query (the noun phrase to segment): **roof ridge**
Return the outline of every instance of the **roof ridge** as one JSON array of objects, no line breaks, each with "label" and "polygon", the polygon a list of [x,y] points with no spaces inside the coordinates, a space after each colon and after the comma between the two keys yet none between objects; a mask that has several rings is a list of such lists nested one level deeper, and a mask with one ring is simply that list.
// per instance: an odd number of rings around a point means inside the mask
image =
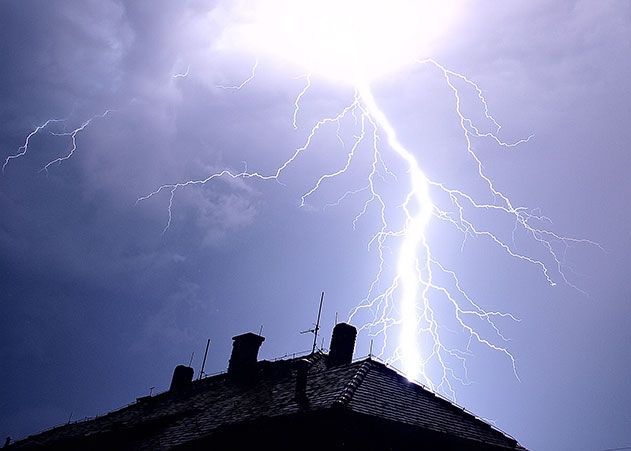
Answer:
[{"label": "roof ridge", "polygon": [[333,403],[333,407],[344,407],[348,405],[354,394],[357,389],[361,384],[369,370],[371,365],[371,360],[367,360],[363,361],[351,379],[348,383],[344,388],[338,397]]}]

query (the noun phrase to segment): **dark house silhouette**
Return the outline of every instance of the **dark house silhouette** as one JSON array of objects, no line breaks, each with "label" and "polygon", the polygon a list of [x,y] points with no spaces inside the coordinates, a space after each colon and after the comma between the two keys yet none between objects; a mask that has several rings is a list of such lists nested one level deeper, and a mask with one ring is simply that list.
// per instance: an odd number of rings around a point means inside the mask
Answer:
[{"label": "dark house silhouette", "polygon": [[140,398],[133,404],[100,417],[54,428],[9,445],[7,449],[112,450],[189,450],[280,449],[303,450],[357,449],[370,450],[525,450],[515,440],[463,409],[410,381],[393,369],[369,358],[352,362],[357,329],[341,322],[335,326],[328,355],[318,350],[306,357],[272,361],[257,361],[258,350],[265,338],[252,333],[235,336],[227,373],[193,381],[193,368],[176,366],[169,391],[155,396]]}]

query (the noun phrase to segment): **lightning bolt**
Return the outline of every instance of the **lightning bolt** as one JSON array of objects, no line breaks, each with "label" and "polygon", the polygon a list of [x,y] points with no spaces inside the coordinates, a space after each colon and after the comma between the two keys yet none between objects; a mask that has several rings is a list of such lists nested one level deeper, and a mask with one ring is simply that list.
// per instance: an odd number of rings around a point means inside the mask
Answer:
[{"label": "lightning bolt", "polygon": [[[410,379],[420,379],[430,388],[455,399],[454,381],[466,384],[468,379],[466,361],[472,341],[505,355],[518,379],[516,362],[497,323],[499,318],[520,321],[509,313],[485,310],[464,289],[456,273],[442,264],[432,252],[426,233],[430,220],[436,219],[456,228],[464,237],[484,239],[499,247],[510,257],[535,266],[551,286],[556,285],[555,276],[579,291],[564,274],[564,253],[557,250],[558,244],[565,249],[575,243],[600,246],[591,240],[565,237],[542,227],[547,218],[517,205],[493,183],[473,149],[472,138],[490,139],[499,146],[509,149],[529,141],[532,135],[514,142],[506,142],[498,137],[501,126],[489,112],[489,107],[480,87],[466,76],[448,69],[431,58],[417,62],[437,69],[453,95],[454,107],[462,132],[466,154],[475,164],[478,176],[483,182],[494,201],[490,203],[478,200],[463,190],[429,178],[423,171],[416,155],[399,141],[394,127],[378,105],[369,84],[357,84],[351,101],[335,115],[321,119],[313,125],[303,144],[272,173],[223,170],[210,174],[204,178],[163,185],[136,201],[141,202],[164,192],[169,193],[168,216],[164,232],[171,226],[175,195],[179,190],[224,178],[238,178],[279,181],[283,174],[301,154],[311,150],[314,137],[325,127],[335,126],[338,139],[347,156],[343,166],[322,176],[300,197],[300,206],[305,206],[307,201],[324,183],[344,175],[355,160],[357,153],[367,147],[373,155],[365,185],[345,192],[337,201],[324,207],[337,206],[352,196],[367,195],[364,205],[353,221],[353,227],[371,209],[377,209],[380,224],[368,245],[368,250],[377,250],[377,270],[366,295],[349,314],[350,322],[367,309],[373,317],[361,327],[373,335],[382,337],[381,356],[387,352],[390,331],[398,328],[398,344],[388,361],[402,366],[403,371]],[[546,252],[552,263],[552,267],[541,259],[517,251],[513,242],[507,242],[494,232],[477,225],[469,212],[471,208],[475,211],[500,213],[514,220],[513,238],[517,230],[522,230]],[[405,163],[409,189],[396,209],[403,218],[403,227],[394,229],[390,226],[392,205],[380,185],[389,178],[399,184],[399,178],[386,165],[382,153],[386,148]],[[468,339],[467,350],[453,349],[445,344],[437,310],[451,308],[456,322]],[[485,117],[495,130],[486,132],[462,111],[460,90],[455,83],[460,82],[475,92]],[[292,125],[296,130],[301,101],[311,86],[311,75],[303,75],[305,85],[295,98]],[[384,283],[386,267],[391,266],[387,250],[392,242],[399,243],[393,275],[389,283]],[[352,145],[346,147],[341,128],[350,115],[353,120]],[[445,194],[453,206],[452,210],[439,207],[432,199],[433,190]],[[220,87],[240,90],[255,76],[256,63],[250,77],[239,85]],[[439,367],[438,376],[432,375],[432,367]],[[476,325],[486,325],[485,333],[479,331]]]},{"label": "lightning bolt", "polygon": [[30,140],[41,131],[47,128],[51,124],[65,121],[65,119],[49,119],[38,126],[30,132],[27,136],[23,145],[19,147],[18,152],[14,154],[8,156],[3,164],[2,169],[3,174],[7,166],[11,160],[23,157],[25,155],[26,155],[29,149]]},{"label": "lightning bolt", "polygon": [[[297,96],[295,100],[294,105],[295,106],[292,120],[292,124],[295,131],[298,129],[297,121],[297,117],[299,113],[300,107],[300,103],[303,97],[307,92],[311,86],[311,74],[307,74],[300,78],[305,78],[306,82],[304,87]],[[339,133],[338,136],[339,138]]]},{"label": "lightning bolt", "polygon": [[[56,136],[63,137],[65,136],[70,137],[70,146],[66,154],[55,158],[46,163],[40,170],[40,172],[48,172],[49,168],[54,164],[63,162],[71,158],[77,150],[77,136],[82,132],[95,120],[100,118],[104,118],[117,110],[107,109],[102,113],[91,117],[85,121],[78,127],[71,131],[67,132],[57,132],[51,131],[50,134]],[[24,157],[28,152],[31,139],[38,134],[53,124],[66,122],[66,119],[49,119],[31,131],[27,136],[23,145],[19,147],[18,152],[7,157],[4,162],[2,168],[3,174],[11,160]]]},{"label": "lightning bolt", "polygon": [[251,71],[250,76],[242,81],[240,84],[236,85],[216,85],[217,89],[218,88],[229,90],[240,90],[254,79],[256,75],[256,71],[258,67],[259,63],[258,58],[253,65]]},{"label": "lightning bolt", "polygon": [[[478,85],[466,76],[451,70],[431,58],[417,61],[436,70],[453,96],[454,109],[462,134],[465,154],[471,160],[492,202],[480,200],[463,189],[428,177],[416,153],[401,142],[392,123],[377,102],[370,85],[358,83],[349,102],[335,114],[319,119],[310,129],[303,143],[272,172],[224,169],[200,178],[162,185],[145,195],[137,198],[137,204],[164,193],[168,194],[167,218],[163,234],[172,226],[175,199],[178,191],[226,179],[249,179],[281,182],[282,176],[303,153],[316,150],[313,141],[323,129],[333,126],[341,148],[346,154],[345,162],[336,169],[321,175],[300,197],[301,208],[325,184],[346,174],[361,152],[369,152],[370,162],[364,184],[343,193],[336,201],[326,204],[324,208],[336,206],[355,196],[363,196],[363,206],[353,219],[353,229],[370,210],[376,212],[378,219],[374,234],[367,244],[368,251],[376,253],[376,270],[367,292],[351,311],[348,320],[353,322],[368,313],[368,319],[362,322],[361,330],[381,339],[381,350],[377,355],[396,365],[411,379],[418,379],[431,389],[455,399],[454,382],[468,384],[467,358],[471,355],[471,344],[475,342],[505,356],[509,361],[514,374],[518,378],[516,360],[507,345],[508,340],[497,323],[499,319],[520,320],[510,313],[485,310],[464,288],[456,272],[442,263],[433,252],[427,236],[428,226],[435,220],[454,228],[463,235],[463,246],[467,239],[483,239],[498,247],[510,257],[536,267],[550,286],[555,286],[557,279],[581,292],[565,275],[565,251],[573,244],[599,245],[594,241],[563,236],[546,228],[551,221],[536,211],[517,205],[495,185],[473,147],[473,139],[488,139],[503,148],[511,149],[532,139],[533,135],[508,143],[499,137],[501,126],[490,113],[487,101]],[[109,109],[90,118],[70,132],[50,132],[55,136],[70,138],[69,151],[47,163],[40,169],[46,173],[51,166],[69,160],[77,150],[77,137],[94,121],[117,111]],[[512,241],[505,240],[497,233],[477,223],[471,212],[502,214],[513,222]],[[494,130],[488,131],[463,112],[460,84],[474,91],[486,121]],[[448,309],[468,342],[465,349],[452,348],[445,340],[441,316]],[[63,123],[66,119],[49,119],[32,130],[16,153],[7,157],[2,167],[3,173],[10,161],[26,155],[35,136],[57,123]],[[546,259],[518,251],[514,236],[520,231],[524,233],[548,255]],[[295,98],[291,122],[297,131],[301,105],[312,84],[311,74],[304,74],[305,84]],[[240,90],[255,78],[259,60],[252,67],[249,77],[237,84],[216,86],[221,89]],[[405,191],[401,201],[393,200],[385,187],[392,182]],[[406,169],[403,177],[388,167],[386,161],[394,157],[403,163]],[[446,207],[437,201],[437,193],[450,200]],[[188,68],[186,73],[174,74],[172,79],[188,76]],[[391,247],[396,247],[396,259],[391,258]],[[395,346],[390,343],[395,332],[397,337]]]},{"label": "lightning bolt", "polygon": [[59,133],[52,133],[53,135],[58,136],[69,136],[71,140],[71,144],[70,148],[66,154],[62,156],[56,158],[52,160],[45,164],[41,171],[47,172],[50,167],[54,164],[63,162],[71,158],[74,154],[77,149],[77,135],[81,132],[92,123],[95,119],[100,118],[104,118],[116,110],[107,109],[101,114],[92,117],[85,121],[77,128],[69,132]]},{"label": "lightning bolt", "polygon": [[172,79],[185,78],[189,76],[190,72],[190,65],[188,65],[186,71],[184,72],[174,73],[176,74],[172,75]]}]

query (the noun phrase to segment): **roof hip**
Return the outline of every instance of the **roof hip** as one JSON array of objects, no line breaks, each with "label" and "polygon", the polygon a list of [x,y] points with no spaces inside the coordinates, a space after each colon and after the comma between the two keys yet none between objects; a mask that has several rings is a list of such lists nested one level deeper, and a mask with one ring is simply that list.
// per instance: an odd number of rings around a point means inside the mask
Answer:
[{"label": "roof hip", "polygon": [[362,362],[356,372],[348,383],[344,388],[337,399],[333,403],[333,407],[346,407],[352,398],[356,390],[360,386],[366,375],[369,371],[371,367],[371,360],[367,360]]}]

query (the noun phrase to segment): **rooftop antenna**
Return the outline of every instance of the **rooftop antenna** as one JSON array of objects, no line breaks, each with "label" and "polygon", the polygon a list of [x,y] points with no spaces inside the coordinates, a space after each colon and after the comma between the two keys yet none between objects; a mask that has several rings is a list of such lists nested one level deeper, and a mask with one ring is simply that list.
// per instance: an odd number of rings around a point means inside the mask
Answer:
[{"label": "rooftop antenna", "polygon": [[194,356],[194,350],[191,354],[191,355],[188,366],[191,367]]},{"label": "rooftop antenna", "polygon": [[204,374],[204,370],[208,352],[209,346],[211,342],[210,338],[208,338],[206,346],[203,360],[201,368],[199,374],[198,380],[202,378]]},{"label": "rooftop antenna", "polygon": [[263,326],[264,325],[261,325],[259,331],[259,336],[262,336]]},{"label": "rooftop antenna", "polygon": [[312,354],[315,353],[316,348],[317,344],[318,333],[320,328],[320,321],[323,302],[324,294],[324,290],[321,294],[321,298],[320,300],[318,312],[317,319],[314,329],[310,329],[300,332],[301,334],[308,333],[313,333],[314,337],[312,349]]}]

